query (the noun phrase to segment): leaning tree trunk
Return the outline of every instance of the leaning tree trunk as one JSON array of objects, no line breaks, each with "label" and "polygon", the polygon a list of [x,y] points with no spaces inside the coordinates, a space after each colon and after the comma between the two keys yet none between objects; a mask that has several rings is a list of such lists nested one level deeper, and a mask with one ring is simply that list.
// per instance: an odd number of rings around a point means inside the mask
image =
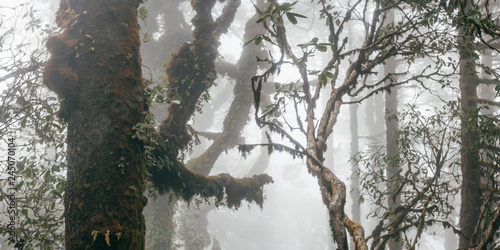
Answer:
[{"label": "leaning tree trunk", "polygon": [[[481,201],[480,176],[479,161],[478,140],[478,122],[477,99],[476,63],[473,43],[474,39],[467,26],[459,28],[458,42],[460,62],[459,66],[461,98],[461,165],[462,179],[461,192],[460,227],[463,234],[460,235],[459,248],[468,248],[473,245],[474,239],[470,239],[473,234],[480,215],[482,200]],[[466,1],[465,11],[467,12],[470,7],[470,3]]]},{"label": "leaning tree trunk", "polygon": [[52,55],[47,64],[44,75],[44,83],[62,99],[60,117],[68,122],[67,155],[68,166],[65,199],[65,233],[67,249],[144,249],[145,225],[142,211],[145,204],[143,196],[145,165],[141,143],[133,138],[135,125],[143,121],[143,100],[141,67],[139,51],[140,43],[137,18],[138,0],[118,0],[96,1],[61,0],[60,8],[57,14],[57,25],[64,29],[63,33],[48,40],[47,46]]}]

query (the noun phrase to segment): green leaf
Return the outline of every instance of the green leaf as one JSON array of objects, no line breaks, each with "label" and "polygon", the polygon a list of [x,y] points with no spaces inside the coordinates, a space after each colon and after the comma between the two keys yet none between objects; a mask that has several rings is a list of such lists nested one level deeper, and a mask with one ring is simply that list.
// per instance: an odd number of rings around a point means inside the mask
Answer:
[{"label": "green leaf", "polygon": [[297,24],[297,20],[293,14],[288,12],[287,11],[286,15],[289,21],[293,24]]},{"label": "green leaf", "polygon": [[261,44],[263,38],[261,37],[263,36],[259,36],[254,39],[254,44],[257,45]]},{"label": "green leaf", "polygon": [[268,36],[262,35],[262,38],[267,41],[271,43],[272,43],[272,41]]},{"label": "green leaf", "polygon": [[284,3],[278,7],[277,10],[284,10],[288,9],[291,5],[290,3]]},{"label": "green leaf", "polygon": [[326,74],[321,74],[319,77],[319,81],[323,83],[325,86],[327,83],[327,78]]},{"label": "green leaf", "polygon": [[59,172],[60,170],[60,166],[58,165],[53,165],[51,169],[53,172]]},{"label": "green leaf", "polygon": [[256,39],[254,38],[244,43],[243,46],[245,46],[251,43]]},{"label": "green leaf", "polygon": [[297,13],[289,13],[296,17],[302,18],[306,18],[308,17]]},{"label": "green leaf", "polygon": [[328,51],[327,50],[327,47],[325,46],[319,45],[316,47],[319,51],[324,52]]},{"label": "green leaf", "polygon": [[25,167],[25,165],[24,161],[20,161],[15,165],[17,165],[17,169],[20,171],[23,171]]}]

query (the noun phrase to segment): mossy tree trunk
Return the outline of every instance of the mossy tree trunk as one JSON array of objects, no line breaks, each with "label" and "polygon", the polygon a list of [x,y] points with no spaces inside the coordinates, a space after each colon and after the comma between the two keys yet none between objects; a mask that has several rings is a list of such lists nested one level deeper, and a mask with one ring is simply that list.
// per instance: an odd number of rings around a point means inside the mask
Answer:
[{"label": "mossy tree trunk", "polygon": [[49,39],[47,46],[52,55],[47,64],[44,75],[44,83],[62,99],[60,116],[68,122],[67,157],[68,165],[65,197],[66,249],[144,249],[145,227],[142,211],[145,204],[144,191],[144,159],[141,142],[133,138],[135,125],[143,121],[143,104],[141,62],[139,53],[140,41],[138,32],[137,9],[139,2],[135,0],[80,1],[76,0],[61,0],[60,8],[57,14],[57,25],[64,29],[63,33]]}]

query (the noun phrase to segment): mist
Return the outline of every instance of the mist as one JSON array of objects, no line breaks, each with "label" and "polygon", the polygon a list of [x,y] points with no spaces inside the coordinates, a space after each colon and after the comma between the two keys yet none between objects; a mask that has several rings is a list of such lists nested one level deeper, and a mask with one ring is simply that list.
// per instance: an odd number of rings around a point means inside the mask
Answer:
[{"label": "mist", "polygon": [[18,3],[0,4],[1,156],[1,249],[206,249],[392,249],[495,249],[499,246],[498,169],[499,159],[499,69],[500,5],[495,2],[334,0],[330,1],[148,0],[111,0],[95,4],[73,0],[28,0]]}]

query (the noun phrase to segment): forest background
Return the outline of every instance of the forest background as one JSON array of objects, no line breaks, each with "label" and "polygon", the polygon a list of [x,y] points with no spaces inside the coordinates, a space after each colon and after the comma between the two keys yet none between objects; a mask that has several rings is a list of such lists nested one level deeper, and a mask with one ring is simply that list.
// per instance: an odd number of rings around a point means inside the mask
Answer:
[{"label": "forest background", "polygon": [[144,3],[130,0],[89,1],[63,0],[59,2],[30,1],[0,7],[0,77],[2,84],[2,104],[0,112],[2,141],[2,234],[5,238],[2,247],[22,246],[26,249],[204,249],[324,249],[328,248],[417,249],[496,248],[500,213],[497,182],[498,156],[498,68],[499,4],[495,1],[311,1],[295,2],[259,1],[148,1]]}]

